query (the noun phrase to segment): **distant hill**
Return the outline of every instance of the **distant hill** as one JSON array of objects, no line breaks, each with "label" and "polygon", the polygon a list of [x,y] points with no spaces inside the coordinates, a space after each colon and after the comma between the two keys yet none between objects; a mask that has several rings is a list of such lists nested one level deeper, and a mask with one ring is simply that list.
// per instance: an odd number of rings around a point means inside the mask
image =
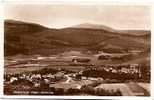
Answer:
[{"label": "distant hill", "polygon": [[[85,24],[77,25],[77,27],[70,27],[62,29],[50,29],[38,24],[11,20],[5,20],[4,26],[5,30],[5,37],[4,46],[5,56],[17,54],[41,54],[45,55],[62,53],[62,52],[70,50],[85,51],[90,51],[94,53],[98,51],[113,52],[126,52],[129,50],[141,50],[146,51],[150,49],[150,40],[151,34],[150,36],[150,31],[143,30],[137,31],[138,35],[130,34],[134,32],[130,31],[116,31],[112,28],[101,25],[100,26],[89,24]],[[82,27],[85,26],[87,27]]]},{"label": "distant hill", "polygon": [[112,32],[117,31],[112,28],[108,27],[104,25],[95,24],[87,23],[82,23],[84,24],[80,24],[69,27],[72,28],[81,28],[94,29],[99,29],[106,30]]},{"label": "distant hill", "polygon": [[150,33],[150,31],[148,30],[120,30],[114,29],[110,27],[103,25],[97,24],[85,23],[81,23],[83,24],[74,25],[68,28],[77,28],[92,29],[97,29],[106,30],[110,32],[115,32],[121,34],[119,33],[123,34],[127,35],[125,34],[130,35],[137,35],[135,36],[146,35]]}]

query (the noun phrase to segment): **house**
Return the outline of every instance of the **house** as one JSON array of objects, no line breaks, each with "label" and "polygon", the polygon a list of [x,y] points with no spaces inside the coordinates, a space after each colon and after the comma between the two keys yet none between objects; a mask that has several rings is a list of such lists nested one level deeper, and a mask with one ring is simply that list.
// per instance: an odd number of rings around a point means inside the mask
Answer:
[{"label": "house", "polygon": [[81,58],[74,58],[73,57],[72,62],[76,63],[80,62],[78,63],[86,63],[90,62],[90,59],[88,58],[83,58],[79,57]]},{"label": "house", "polygon": [[109,60],[111,58],[110,55],[100,55],[98,58],[98,60]]},{"label": "house", "polygon": [[86,80],[88,78],[83,76],[81,78],[82,80]]},{"label": "house", "polygon": [[114,69],[113,68],[112,73],[117,73],[118,71]]},{"label": "house", "polygon": [[63,72],[59,72],[55,74],[54,75],[56,79],[60,79],[64,77],[64,73]]},{"label": "house", "polygon": [[122,69],[121,67],[121,72],[125,73],[129,73],[129,69],[124,67]]},{"label": "house", "polygon": [[33,74],[31,77],[31,79],[41,79],[41,75],[39,74]]},{"label": "house", "polygon": [[50,83],[50,80],[48,79],[44,79],[45,83],[48,84]]},{"label": "house", "polygon": [[130,72],[133,73],[138,73],[139,71],[139,65],[137,64],[130,64]]},{"label": "house", "polygon": [[40,87],[40,83],[34,83],[34,87]]},{"label": "house", "polygon": [[49,78],[54,79],[55,77],[55,76],[51,74],[49,74],[41,76],[44,78]]},{"label": "house", "polygon": [[99,78],[88,77],[88,80],[95,81],[99,80],[97,79]]},{"label": "house", "polygon": [[18,80],[18,78],[16,77],[11,77],[10,79],[10,83],[11,83]]}]

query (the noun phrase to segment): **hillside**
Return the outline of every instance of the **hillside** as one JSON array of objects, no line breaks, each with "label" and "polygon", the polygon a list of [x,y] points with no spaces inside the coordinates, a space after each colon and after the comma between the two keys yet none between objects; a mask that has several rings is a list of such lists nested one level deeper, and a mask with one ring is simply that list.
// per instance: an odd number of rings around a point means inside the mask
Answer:
[{"label": "hillside", "polygon": [[62,53],[62,52],[70,50],[85,51],[97,52],[102,50],[108,52],[126,52],[129,50],[141,50],[146,51],[150,49],[150,31],[137,31],[140,32],[141,35],[133,35],[128,33],[131,31],[127,32],[128,34],[119,32],[111,31],[112,28],[108,28],[108,27],[99,29],[99,27],[95,28],[90,27],[92,28],[78,27],[79,28],[70,27],[62,29],[50,29],[43,26],[37,24],[18,21],[10,20],[5,20],[4,26],[5,30],[5,40],[4,42],[5,56],[17,54],[41,54],[45,55]]}]

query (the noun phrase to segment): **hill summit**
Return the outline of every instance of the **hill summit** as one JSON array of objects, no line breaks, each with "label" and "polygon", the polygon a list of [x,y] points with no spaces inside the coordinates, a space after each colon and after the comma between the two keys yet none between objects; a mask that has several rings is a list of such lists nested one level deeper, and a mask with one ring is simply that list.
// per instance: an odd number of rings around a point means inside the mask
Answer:
[{"label": "hill summit", "polygon": [[111,32],[114,32],[116,30],[112,28],[107,26],[98,24],[87,23],[84,23],[80,24],[71,26],[71,28],[83,28],[92,29],[96,29],[107,30]]}]

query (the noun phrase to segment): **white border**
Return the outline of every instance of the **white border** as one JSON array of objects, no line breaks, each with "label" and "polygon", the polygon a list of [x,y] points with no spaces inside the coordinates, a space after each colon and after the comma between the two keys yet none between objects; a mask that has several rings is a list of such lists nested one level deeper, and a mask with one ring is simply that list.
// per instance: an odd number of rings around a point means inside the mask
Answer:
[{"label": "white border", "polygon": [[69,5],[67,4],[71,5],[69,4],[74,5],[103,5],[101,4],[106,5],[118,5],[116,4],[121,5],[150,5],[154,4],[154,1],[152,0],[1,0],[2,3],[18,4],[65,4]]},{"label": "white border", "polygon": [[[153,68],[154,62],[154,5],[152,5],[151,14],[151,96],[154,97],[154,66]],[[153,85],[152,86],[152,84],[153,84]]]},{"label": "white border", "polygon": [[[153,77],[154,73],[154,69],[152,66],[153,64],[154,66],[154,58],[153,56],[154,52],[154,48],[152,44],[154,44],[154,24],[154,6],[152,0],[139,0],[139,2],[136,0],[131,1],[129,0],[103,0],[105,1],[97,0],[37,0],[39,1],[33,0],[34,1],[28,0],[5,0],[5,3],[4,0],[3,0],[0,5],[0,75],[1,73],[0,78],[0,94],[2,98],[32,98],[30,99],[37,98],[46,98],[59,99],[74,99],[72,98],[79,99],[111,99],[134,100],[151,100],[154,95],[154,87],[152,84],[154,84],[154,80]],[[149,97],[145,97],[127,96],[28,96],[30,95],[26,96],[7,96],[3,95],[3,84],[4,62],[3,52],[4,52],[3,48],[4,42],[4,28],[3,21],[4,15],[3,17],[4,9],[4,5],[9,3],[12,4],[54,4],[71,5],[147,5],[152,6],[151,15],[151,78],[151,96]]]},{"label": "white border", "polygon": [[3,95],[3,75],[4,69],[3,71],[4,66],[3,68],[4,64],[4,62],[3,58],[4,60],[3,56],[4,58],[3,53],[3,49],[4,51],[3,47],[4,35],[3,37],[4,33],[3,35],[4,31],[4,30],[3,26],[4,28],[3,21],[4,21],[3,18],[3,10],[4,12],[3,7],[4,9],[3,5],[0,4],[0,95]]}]

